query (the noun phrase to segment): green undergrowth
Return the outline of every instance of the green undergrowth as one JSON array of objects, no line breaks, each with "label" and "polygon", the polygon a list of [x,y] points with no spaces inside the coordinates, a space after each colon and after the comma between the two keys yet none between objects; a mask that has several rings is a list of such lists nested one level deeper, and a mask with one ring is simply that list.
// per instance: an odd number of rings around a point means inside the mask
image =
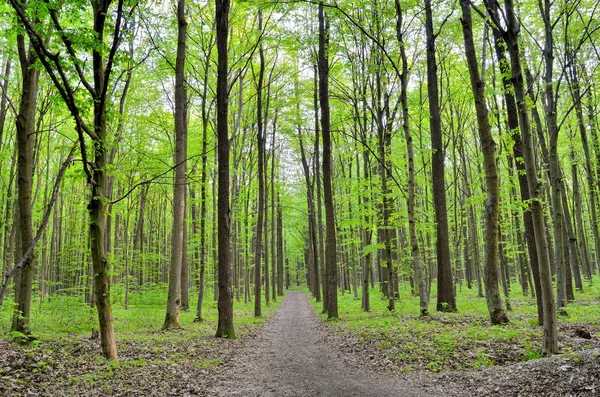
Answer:
[{"label": "green undergrowth", "polygon": [[[184,340],[188,337],[196,337],[200,335],[212,335],[216,329],[218,314],[217,303],[212,297],[212,291],[208,289],[203,306],[203,322],[194,322],[196,315],[196,297],[190,289],[190,302],[191,306],[189,311],[180,311],[180,322],[182,329],[171,332],[161,332],[165,314],[167,297],[167,285],[161,285],[130,293],[129,305],[125,310],[122,292],[118,286],[113,287],[113,310],[114,326],[118,341],[157,339],[167,336],[171,340]],[[59,339],[75,336],[92,336],[92,330],[98,330],[97,311],[84,302],[83,296],[54,295],[45,298],[44,302],[40,302],[39,297],[35,297],[32,303],[31,326],[32,332],[38,340]],[[253,316],[254,302],[234,301],[234,322],[237,334],[240,328],[240,337],[258,327],[277,309],[283,297],[279,297],[278,302],[273,302],[267,307],[263,300],[263,315],[260,319]],[[0,309],[0,333],[6,336],[10,328],[11,316],[13,304],[9,299]]]},{"label": "green undergrowth", "polygon": [[[98,324],[96,309],[85,304],[82,296],[50,296],[41,304],[38,296],[32,307],[31,326],[35,341],[26,345],[11,344],[15,336],[9,332],[12,303],[8,300],[0,309],[0,357],[0,378],[25,385],[35,384],[42,388],[50,382],[67,387],[82,385],[121,385],[146,372],[164,371],[181,366],[203,373],[216,367],[229,358],[241,347],[244,338],[256,333],[282,302],[283,296],[268,306],[263,303],[262,318],[253,317],[254,302],[234,301],[234,324],[237,340],[225,340],[214,337],[218,317],[217,302],[212,299],[212,291],[208,290],[203,307],[204,322],[194,322],[196,312],[195,303],[196,296],[190,289],[190,300],[194,299],[193,305],[189,311],[180,311],[181,328],[169,331],[161,331],[165,315],[167,296],[166,286],[157,286],[146,290],[133,292],[130,296],[129,306],[126,310],[118,293],[113,294],[113,315],[120,362],[108,362],[101,357],[99,343],[97,336]],[[159,379],[160,382],[172,382]]]},{"label": "green undergrowth", "polygon": [[[520,285],[512,285],[511,298],[512,310],[509,314],[510,324],[496,326],[490,325],[485,298],[478,298],[476,285],[470,290],[463,286],[462,291],[457,291],[457,301],[458,313],[448,313],[436,312],[435,284],[431,296],[430,317],[419,318],[419,297],[411,295],[409,285],[402,285],[395,313],[387,311],[387,302],[377,287],[371,290],[371,312],[361,311],[360,290],[358,299],[354,299],[352,293],[339,294],[339,321],[327,322],[340,332],[355,335],[359,341],[375,347],[392,361],[395,369],[400,371],[423,370],[435,371],[468,369],[496,365],[506,365],[541,357],[542,328],[537,325],[537,311],[534,298],[530,296],[524,297]],[[584,284],[584,293],[576,292],[576,301],[569,304],[567,308],[568,316],[559,316],[559,345],[561,352],[569,354],[585,349],[600,347],[600,281],[596,278],[593,285]],[[575,330],[582,327],[591,332],[592,340],[575,337]],[[322,305],[313,301],[316,311],[321,314]]]}]

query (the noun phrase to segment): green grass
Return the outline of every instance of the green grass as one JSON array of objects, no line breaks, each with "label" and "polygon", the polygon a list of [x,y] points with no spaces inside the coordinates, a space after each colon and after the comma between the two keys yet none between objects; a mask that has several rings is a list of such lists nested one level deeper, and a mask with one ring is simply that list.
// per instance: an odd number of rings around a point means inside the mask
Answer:
[{"label": "green grass", "polygon": [[[38,298],[34,298],[31,316],[31,328],[36,340],[26,345],[11,344],[13,337],[9,333],[13,303],[8,299],[0,310],[0,379],[11,383],[11,394],[23,394],[25,390],[35,390],[45,395],[78,395],[84,390],[109,395],[117,394],[124,395],[136,390],[148,388],[148,379],[165,388],[179,388],[186,382],[171,374],[185,374],[189,377],[200,377],[235,355],[245,338],[257,332],[283,301],[283,296],[268,306],[263,303],[262,318],[253,317],[254,302],[234,302],[234,326],[237,339],[214,338],[218,317],[217,303],[212,298],[212,290],[207,290],[203,311],[204,322],[194,324],[196,296],[192,288],[189,297],[194,302],[189,312],[180,312],[181,329],[161,331],[166,310],[167,292],[166,284],[131,293],[128,310],[124,309],[122,292],[118,285],[113,287],[113,318],[120,362],[107,361],[101,357],[99,339],[91,340],[92,329],[99,329],[96,310],[85,304],[82,296],[50,296],[41,305]],[[3,386],[0,380],[0,395]]]},{"label": "green grass", "polygon": [[[478,298],[476,286],[469,291],[465,286],[457,294],[458,313],[436,313],[435,284],[432,289],[430,308],[431,318],[419,318],[419,298],[411,295],[409,286],[403,283],[395,313],[387,311],[387,303],[377,287],[371,290],[371,312],[361,311],[361,299],[354,299],[351,293],[339,294],[339,321],[328,323],[340,332],[353,334],[360,340],[374,345],[393,361],[400,371],[423,369],[433,371],[463,369],[508,364],[540,357],[542,330],[537,324],[537,311],[534,298],[523,296],[519,285],[512,284],[511,299],[513,311],[509,312],[510,324],[493,326],[489,321],[485,298]],[[559,317],[559,346],[566,352],[600,346],[597,338],[600,331],[600,281],[596,277],[594,286],[584,285],[584,293],[576,292],[576,300],[567,307],[568,317]],[[591,341],[571,337],[576,326],[584,326],[589,329],[594,337]],[[313,301],[317,312],[321,313],[322,305]]]},{"label": "green grass", "polygon": [[[184,340],[191,336],[205,336],[214,334],[218,317],[217,302],[212,299],[212,291],[207,289],[203,310],[204,322],[194,324],[196,297],[194,289],[190,289],[190,311],[180,311],[181,331],[167,332],[160,332],[164,319],[167,297],[166,284],[138,292],[130,293],[129,308],[125,309],[123,303],[123,295],[117,286],[113,290],[113,314],[115,331],[118,341],[139,341],[159,339],[166,334],[172,340]],[[98,329],[97,310],[86,304],[82,296],[53,295],[45,299],[44,303],[40,304],[39,297],[34,297],[30,322],[33,335],[40,341],[67,338],[77,335],[89,337],[93,329]],[[260,319],[253,316],[254,302],[234,301],[234,325],[241,329],[242,335],[248,330],[254,329],[261,325],[277,308],[282,299],[280,296],[278,302],[272,302],[267,308],[263,300],[263,315]],[[7,335],[10,328],[13,302],[8,299],[0,309],[0,334]]]}]

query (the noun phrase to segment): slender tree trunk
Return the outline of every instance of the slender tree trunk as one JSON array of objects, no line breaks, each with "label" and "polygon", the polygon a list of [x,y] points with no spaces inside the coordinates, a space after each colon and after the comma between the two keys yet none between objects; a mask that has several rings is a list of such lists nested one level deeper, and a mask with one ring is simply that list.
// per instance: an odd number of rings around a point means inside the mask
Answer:
[{"label": "slender tree trunk", "polygon": [[217,95],[216,103],[217,113],[218,165],[218,237],[219,241],[218,248],[218,285],[219,289],[218,306],[219,316],[216,337],[235,338],[233,323],[233,296],[231,284],[230,255],[230,245],[231,211],[229,205],[229,166],[230,148],[228,128],[228,41],[228,20],[230,0],[216,0],[216,37],[218,57],[217,66]]},{"label": "slender tree trunk", "polygon": [[415,202],[415,178],[414,155],[413,141],[409,123],[409,112],[407,95],[408,87],[408,61],[405,48],[402,29],[403,19],[402,9],[399,0],[395,0],[395,4],[397,19],[397,27],[396,32],[399,43],[402,62],[402,66],[400,99],[403,113],[402,126],[406,142],[407,148],[408,188],[408,195],[407,206],[410,244],[410,249],[413,260],[413,269],[415,277],[415,282],[420,300],[420,316],[428,316],[429,294],[425,277],[423,275],[422,263],[416,231]]},{"label": "slender tree trunk", "polygon": [[282,207],[280,199],[280,194],[278,190],[277,195],[277,270],[277,294],[282,297],[284,293],[284,260],[283,237],[283,218]]},{"label": "slender tree trunk", "polygon": [[570,275],[571,271],[574,277],[576,289],[582,291],[583,289],[578,252],[577,241],[577,237],[574,230],[570,210],[568,204],[568,200],[564,185],[561,191],[561,199],[565,214],[564,220],[566,233],[564,238],[567,239],[568,245],[568,250],[567,275],[567,293],[569,301],[574,299],[572,284]]},{"label": "slender tree trunk", "polygon": [[335,221],[332,180],[332,155],[329,98],[329,64],[328,57],[329,35],[329,24],[325,17],[323,2],[319,1],[319,44],[318,59],[319,81],[319,94],[321,114],[321,128],[323,136],[323,186],[326,222],[325,262],[327,303],[326,309],[328,314],[328,318],[338,318],[337,279],[337,255]]},{"label": "slender tree trunk", "polygon": [[[264,52],[262,40],[259,45],[259,56],[260,60],[258,81],[257,86],[257,131],[258,153],[258,209],[256,229],[256,242],[254,260],[254,296],[255,300],[254,313],[255,318],[261,316],[261,274],[263,246],[262,242],[263,236],[265,201],[265,138],[263,128],[263,109],[262,96],[264,73],[265,64],[264,63]],[[262,33],[262,13],[259,9],[258,16],[258,28]],[[269,273],[265,272],[267,277]]]},{"label": "slender tree trunk", "polygon": [[492,135],[485,95],[485,82],[480,78],[473,39],[470,4],[469,0],[461,0],[462,18],[462,27],[465,46],[465,50],[475,105],[481,149],[483,155],[486,186],[485,217],[485,256],[484,269],[487,307],[492,324],[500,324],[508,322],[508,318],[504,309],[498,288],[499,280],[498,264],[499,234],[499,215],[500,211],[499,188],[499,178],[496,160],[496,144]]},{"label": "slender tree trunk", "polygon": [[[18,232],[20,251],[17,251],[19,260],[33,239],[32,198],[34,147],[36,106],[38,93],[39,71],[31,67],[37,58],[32,48],[27,49],[24,35],[18,35],[17,39],[21,69],[21,96],[18,113],[16,117],[17,172],[18,210]],[[11,330],[27,335],[31,333],[29,325],[34,271],[35,256],[32,252],[18,271],[19,277],[15,277],[15,299],[16,305],[12,321]]]},{"label": "slender tree trunk", "polygon": [[[514,142],[513,149],[513,156],[516,160],[516,166],[519,184],[521,198],[521,202],[528,203],[531,198],[524,163],[521,159],[523,158],[523,145],[519,128],[519,122],[517,106],[515,102],[515,98],[513,93],[512,82],[508,77],[510,74],[510,68],[509,61],[506,57],[506,49],[503,43],[503,39],[501,31],[494,26],[493,32],[495,44],[495,49],[502,74],[502,79],[507,112],[508,125]],[[529,209],[523,212],[523,220],[530,264],[532,269],[536,298],[539,325],[543,324],[543,305],[542,301],[540,276],[532,214]]]},{"label": "slender tree trunk", "polygon": [[581,254],[582,266],[584,272],[585,278],[591,282],[591,273],[590,260],[588,252],[587,244],[585,240],[585,227],[583,222],[582,209],[582,202],[581,198],[577,165],[573,145],[570,146],[571,169],[571,173],[573,188],[573,193],[574,209],[578,241]]},{"label": "slender tree trunk", "polygon": [[[596,159],[596,185],[594,185],[593,178],[589,178],[590,203],[590,207],[592,207],[592,194],[597,194],[600,188],[600,144],[598,139],[595,107],[594,98],[592,94],[592,90],[588,90],[588,120],[590,128],[590,133]],[[598,214],[594,205],[590,212],[592,215],[591,223],[594,240],[595,264],[592,268],[592,274],[596,273],[594,269],[600,265],[600,234],[599,230],[598,219],[594,214]]]},{"label": "slender tree trunk", "polygon": [[308,229],[308,245],[307,243],[308,254],[307,258],[308,281],[309,287],[317,302],[321,301],[318,259],[318,251],[315,212],[313,182],[311,182],[310,175],[310,168],[306,157],[301,129],[298,125],[298,137],[300,146],[301,158],[307,189]]},{"label": "slender tree trunk", "polygon": [[166,314],[163,329],[177,328],[180,326],[179,313],[181,302],[181,290],[188,287],[182,285],[182,270],[185,261],[184,252],[186,201],[187,168],[186,164],[187,154],[187,136],[186,105],[187,97],[185,83],[185,68],[187,28],[187,23],[185,19],[185,0],[178,0],[177,7],[178,33],[175,85],[175,152],[174,156],[175,170],[173,209],[173,221],[171,249],[171,263],[169,277],[169,284]]},{"label": "slender tree trunk", "polygon": [[[372,286],[373,280],[371,276],[371,254],[370,250],[367,250],[363,257],[362,278],[362,310],[369,312],[371,310],[370,301],[370,289]],[[372,240],[372,229],[368,211],[365,210],[363,216],[364,220],[363,235],[364,233],[363,245],[363,249],[370,245]],[[369,181],[368,152],[365,148],[363,152],[363,177],[365,181]],[[365,188],[362,194],[363,196],[363,204],[364,208],[368,208],[370,195],[370,191],[369,188]]]},{"label": "slender tree trunk", "polygon": [[[207,216],[207,196],[206,187],[207,183],[208,147],[208,121],[207,98],[209,67],[209,62],[205,62],[204,77],[204,84],[202,100],[202,146],[201,163],[200,200],[200,212],[199,216],[200,228],[200,246],[198,251],[200,272],[198,282],[198,295],[195,322],[203,322],[202,308],[204,297],[207,250],[206,220]],[[192,204],[192,216],[194,213],[195,204]],[[194,229],[197,223],[193,221]],[[192,196],[192,202],[195,200]],[[190,193],[195,194],[192,190]],[[196,234],[196,229],[193,233]]]},{"label": "slender tree trunk", "polygon": [[[558,352],[556,315],[551,276],[551,267],[545,233],[546,226],[544,220],[542,201],[542,192],[543,186],[538,179],[534,155],[531,128],[527,106],[518,39],[519,25],[515,14],[513,0],[505,0],[505,12],[507,19],[507,29],[504,36],[510,56],[514,91],[518,109],[518,113],[523,145],[523,156],[531,199],[531,207],[539,265],[544,315],[543,350],[544,354],[552,354]],[[498,13],[497,4],[486,1],[486,6],[491,16],[498,21]]]},{"label": "slender tree trunk", "polygon": [[[588,182],[590,205],[591,221],[595,241],[598,235],[596,200],[596,186],[594,182],[594,177],[588,140],[581,99],[577,62],[572,54],[567,54],[570,60],[570,66],[567,74],[572,97],[574,102],[578,127],[585,158],[585,171]],[[573,146],[571,144],[571,168],[574,202],[574,209],[581,250],[583,268],[587,278],[591,281],[591,275],[587,247],[584,241],[581,198],[577,170],[577,165],[574,158]],[[581,284],[576,288],[582,288]]]},{"label": "slender tree trunk", "polygon": [[445,192],[444,157],[444,149],[442,139],[441,117],[439,103],[435,41],[435,37],[433,29],[433,18],[431,6],[431,0],[425,0],[427,48],[427,76],[430,120],[432,159],[431,163],[432,173],[432,185],[437,235],[436,247],[438,275],[437,310],[451,312],[457,311],[453,287],[452,271],[450,257],[447,211]]},{"label": "slender tree trunk", "polygon": [[277,258],[276,242],[277,220],[275,210],[275,164],[276,160],[275,151],[275,140],[277,121],[277,111],[274,116],[272,137],[271,154],[271,179],[270,183],[271,193],[271,254],[272,278],[271,287],[272,285],[272,298],[275,302],[277,298],[277,267],[276,256]]},{"label": "slender tree trunk", "polygon": [[[315,158],[314,162],[313,191],[313,207],[317,209],[312,211],[313,217],[316,216],[314,228],[316,228],[316,233],[318,244],[315,249],[318,249],[318,255],[315,256],[315,261],[317,272],[317,288],[322,285],[322,295],[319,290],[318,294],[323,297],[323,308],[327,307],[326,279],[325,264],[324,241],[322,202],[322,186],[321,179],[320,148],[319,150],[320,140],[319,109],[318,71],[318,66],[314,67],[314,89],[313,93],[315,142],[314,143],[314,154]],[[318,278],[320,273],[321,279]]]}]

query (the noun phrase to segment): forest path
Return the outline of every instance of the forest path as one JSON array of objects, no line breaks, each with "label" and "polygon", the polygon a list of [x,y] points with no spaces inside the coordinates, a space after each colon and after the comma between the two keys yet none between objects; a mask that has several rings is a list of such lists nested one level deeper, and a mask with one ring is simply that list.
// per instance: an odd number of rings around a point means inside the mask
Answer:
[{"label": "forest path", "polygon": [[279,309],[268,321],[256,338],[249,341],[242,352],[218,371],[207,393],[212,396],[275,396],[280,397],[305,396],[431,396],[440,394],[434,385],[428,384],[418,377],[410,376],[402,378],[388,372],[379,373],[357,364],[370,359],[366,357],[347,357],[356,353],[341,352],[340,345],[335,340],[340,338],[317,317],[305,293],[290,291]]}]

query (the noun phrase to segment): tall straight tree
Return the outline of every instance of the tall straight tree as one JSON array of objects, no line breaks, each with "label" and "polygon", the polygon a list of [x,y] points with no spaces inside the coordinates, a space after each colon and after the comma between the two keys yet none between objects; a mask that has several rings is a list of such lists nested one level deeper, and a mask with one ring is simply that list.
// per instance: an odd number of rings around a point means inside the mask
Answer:
[{"label": "tall straight tree", "polygon": [[176,328],[180,326],[179,313],[181,301],[182,275],[182,268],[185,260],[184,251],[186,201],[187,171],[186,161],[187,155],[187,97],[185,83],[185,66],[186,54],[187,22],[185,16],[186,0],[178,0],[177,7],[178,35],[177,51],[175,69],[175,110],[174,114],[175,124],[175,151],[174,155],[175,177],[173,188],[174,195],[173,200],[173,215],[171,261],[167,306],[163,329]]},{"label": "tall straight tree", "polygon": [[[203,85],[201,99],[202,137],[201,171],[200,192],[200,246],[198,251],[200,272],[198,282],[198,295],[195,321],[199,322],[203,321],[202,308],[205,292],[205,282],[207,251],[207,234],[206,229],[207,219],[207,194],[206,190],[208,173],[207,171],[208,161],[208,132],[209,122],[208,79],[210,74],[211,56],[214,45],[214,37],[212,29],[208,42],[207,49],[205,49],[207,56],[204,61],[203,70]],[[240,85],[242,80],[240,78]]]},{"label": "tall straight tree", "polygon": [[449,239],[446,196],[445,197],[444,150],[442,136],[441,117],[438,92],[436,52],[435,41],[437,37],[433,29],[433,18],[431,6],[431,0],[425,0],[426,22],[426,41],[427,75],[430,123],[432,158],[431,162],[432,176],[432,188],[437,235],[436,248],[438,275],[437,310],[452,312],[457,311],[453,287],[452,271],[450,259]]},{"label": "tall straight tree", "polygon": [[[19,60],[21,67],[21,95],[18,113],[16,119],[17,171],[18,210],[17,208],[20,247],[22,252],[17,253],[20,258],[33,240],[32,199],[33,171],[34,156],[33,149],[35,130],[35,120],[39,78],[40,72],[32,66],[37,59],[36,54],[32,46],[27,46],[23,35],[19,33],[17,40]],[[30,334],[29,324],[35,259],[33,251],[27,258],[15,278],[16,285],[15,290],[16,306],[12,321],[11,330],[19,332],[26,335]]]},{"label": "tall straight tree", "polygon": [[423,273],[423,268],[418,239],[416,231],[415,206],[415,175],[413,138],[410,129],[409,118],[408,95],[407,97],[409,71],[404,38],[403,25],[403,10],[399,0],[395,0],[396,18],[396,33],[397,39],[400,45],[401,64],[400,89],[400,100],[403,114],[402,125],[407,147],[408,193],[407,206],[409,233],[411,255],[413,259],[413,266],[418,292],[420,299],[420,315],[425,316],[429,314],[429,292],[427,286],[426,279]]},{"label": "tall straight tree", "polygon": [[277,294],[282,297],[284,293],[284,255],[283,232],[283,217],[282,208],[279,189],[277,192]]},{"label": "tall straight tree", "polygon": [[[263,43],[261,39],[259,46],[259,73],[257,85],[257,127],[258,161],[258,208],[256,230],[256,240],[254,260],[254,295],[255,300],[254,313],[255,318],[261,316],[261,273],[263,230],[264,225],[265,197],[265,138],[263,120],[263,114],[262,91],[265,65]],[[258,10],[258,29],[262,33],[262,11]]]},{"label": "tall straight tree", "polygon": [[332,181],[332,154],[330,116],[329,97],[329,64],[328,57],[329,35],[329,24],[325,17],[323,1],[320,1],[318,10],[319,30],[318,68],[319,74],[319,94],[321,113],[321,127],[323,138],[323,186],[326,222],[326,234],[325,261],[327,304],[326,310],[329,318],[338,318],[337,279],[337,253]]},{"label": "tall straight tree", "polygon": [[[67,55],[63,57],[57,56],[55,52],[48,49],[47,44],[38,31],[38,27],[29,17],[32,10],[25,11],[23,3],[16,0],[9,0],[28,36],[43,66],[68,108],[74,120],[79,139],[83,167],[91,191],[88,207],[90,218],[89,233],[96,299],[96,305],[99,319],[101,346],[104,357],[114,360],[118,359],[110,296],[110,286],[109,267],[105,244],[106,206],[107,122],[107,104],[111,90],[110,80],[115,62],[115,58],[121,39],[124,11],[124,0],[119,0],[114,11],[110,10],[112,0],[99,0],[91,2],[93,25],[89,39],[96,45],[91,46],[91,53],[84,56],[92,59],[93,84],[89,82],[73,41],[73,37],[64,30],[59,19],[60,11],[58,3],[51,4],[46,8],[53,26]],[[86,89],[93,104],[93,128],[84,121],[81,109],[80,97],[75,95],[75,90],[65,70],[72,70],[76,73],[80,84]],[[89,136],[93,143],[94,153],[93,160],[88,159],[84,135]],[[108,47],[108,52],[104,50],[107,25],[111,27],[112,39]]]},{"label": "tall straight tree", "polygon": [[478,66],[473,37],[470,0],[460,0],[462,15],[462,27],[465,47],[465,51],[475,105],[479,136],[484,163],[486,194],[485,209],[485,254],[484,271],[487,307],[492,324],[508,323],[508,318],[504,309],[498,288],[499,280],[498,258],[499,250],[499,214],[500,210],[499,189],[499,177],[496,159],[496,144],[492,135],[485,95],[485,83],[479,75]]},{"label": "tall straight tree", "polygon": [[539,266],[541,291],[542,293],[544,326],[542,350],[544,354],[553,354],[558,352],[557,335],[556,313],[552,282],[551,266],[546,235],[546,228],[542,203],[543,185],[538,178],[536,162],[533,150],[532,134],[527,102],[525,86],[522,68],[519,41],[519,34],[520,26],[516,14],[513,0],[505,0],[505,8],[506,24],[500,21],[500,11],[497,3],[488,0],[484,1],[489,15],[496,28],[506,26],[506,30],[501,32],[510,56],[513,86],[517,107],[523,147],[523,157],[529,190],[531,195],[531,208]]},{"label": "tall straight tree", "polygon": [[[504,43],[501,30],[493,24],[492,29],[494,40],[494,46],[502,77],[503,88],[507,115],[507,122],[513,141],[513,158],[516,159],[515,164],[519,184],[521,200],[528,203],[530,198],[529,188],[525,171],[525,166],[522,160],[523,156],[523,144],[519,128],[518,112],[512,86],[512,81],[510,77],[510,66],[509,61],[506,57],[506,47]],[[535,239],[535,235],[531,210],[523,211],[523,220],[529,258],[533,275],[533,281],[535,286],[535,290],[539,325],[543,324],[543,308],[540,283],[539,268]]]},{"label": "tall straight tree", "polygon": [[216,337],[235,338],[233,322],[233,293],[231,283],[230,256],[230,245],[231,211],[229,205],[229,180],[230,174],[229,169],[230,147],[228,127],[228,37],[229,24],[228,20],[230,4],[230,0],[216,0],[216,16],[215,20],[217,51],[218,55],[217,68],[216,109],[217,114],[216,127],[217,131],[218,157],[218,293],[218,321]]},{"label": "tall straight tree", "polygon": [[559,129],[557,118],[558,89],[560,82],[555,83],[553,78],[554,58],[554,47],[553,28],[555,24],[551,20],[551,4],[550,0],[539,1],[538,7],[544,23],[545,40],[543,53],[544,59],[544,67],[545,118],[549,139],[549,155],[548,159],[549,165],[550,188],[552,193],[551,197],[555,244],[554,256],[555,262],[557,297],[557,305],[561,311],[567,303],[566,280],[566,257],[568,253],[568,248],[565,239],[565,228],[564,209],[561,202],[562,174],[558,152],[558,143]]}]

